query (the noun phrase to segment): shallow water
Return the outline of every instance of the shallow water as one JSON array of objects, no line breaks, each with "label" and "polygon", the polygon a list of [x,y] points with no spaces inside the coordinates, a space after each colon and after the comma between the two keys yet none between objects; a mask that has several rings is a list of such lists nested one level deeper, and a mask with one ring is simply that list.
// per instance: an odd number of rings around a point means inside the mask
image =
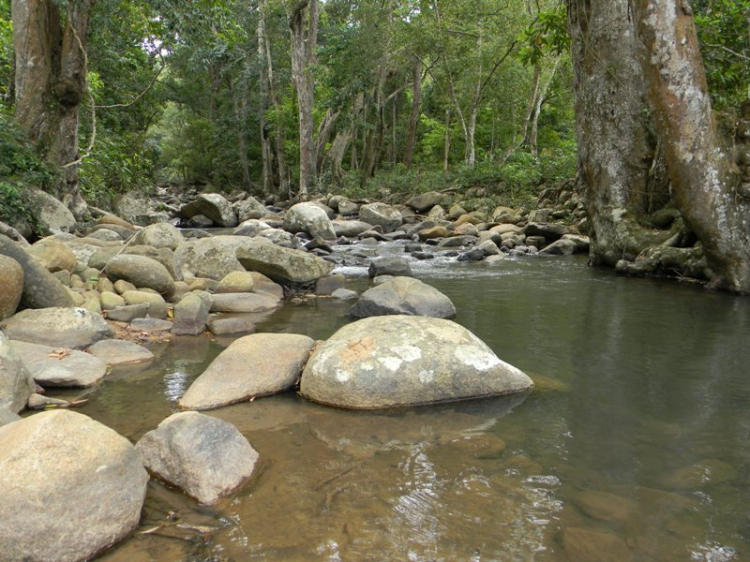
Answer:
[{"label": "shallow water", "polygon": [[[376,414],[344,412],[313,405],[290,393],[209,412],[236,425],[260,453],[259,475],[238,494],[209,509],[152,480],[139,533],[103,556],[107,561],[236,560],[535,560],[736,561],[750,559],[750,381],[748,377],[750,300],[707,292],[699,287],[652,280],[622,279],[605,270],[590,269],[577,258],[528,258],[492,265],[436,261],[414,264],[416,275],[450,296],[459,311],[456,320],[478,334],[503,359],[528,372],[538,385],[528,398],[486,400]],[[152,347],[159,359],[147,367],[118,371],[91,393],[82,411],[135,441],[174,411],[174,402],[230,340],[182,338]],[[259,331],[297,332],[324,339],[346,322],[347,303],[321,298],[290,304],[258,324]]]}]

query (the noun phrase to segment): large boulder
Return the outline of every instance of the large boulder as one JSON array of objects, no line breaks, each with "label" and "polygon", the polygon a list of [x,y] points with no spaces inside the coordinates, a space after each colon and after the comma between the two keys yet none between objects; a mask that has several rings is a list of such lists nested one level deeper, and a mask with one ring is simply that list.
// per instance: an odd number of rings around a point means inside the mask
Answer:
[{"label": "large boulder", "polygon": [[197,215],[203,215],[212,220],[215,225],[222,227],[234,227],[238,225],[237,215],[229,202],[221,195],[214,192],[209,194],[201,194],[192,202],[182,207],[180,213],[182,217],[189,219]]},{"label": "large boulder", "polygon": [[196,379],[179,402],[179,408],[201,410],[215,408],[261,396],[277,393],[293,387],[300,375],[314,343],[312,339],[303,335],[262,333],[249,335],[236,340],[211,363],[204,373]]},{"label": "large boulder", "polygon": [[241,487],[251,477],[259,455],[235,426],[228,422],[196,412],[181,412],[173,415],[161,422],[156,429],[145,434],[137,444],[136,448],[146,468],[158,478],[178,487],[203,504],[211,504]]},{"label": "large boulder", "polygon": [[151,351],[140,345],[124,340],[103,340],[95,344],[89,348],[88,352],[92,355],[102,360],[108,365],[113,366],[130,365],[149,361],[153,359],[154,355]]},{"label": "large boulder", "polygon": [[405,204],[418,212],[423,213],[429,211],[435,206],[441,203],[444,197],[444,195],[438,192],[430,191],[411,198]]},{"label": "large boulder", "polygon": [[174,294],[175,288],[174,281],[166,267],[154,259],[145,256],[121,254],[109,260],[105,268],[106,276],[112,281],[125,280],[140,288],[149,288],[168,298]]},{"label": "large boulder", "polygon": [[135,234],[135,238],[132,242],[133,245],[141,245],[150,246],[156,248],[167,248],[174,251],[180,244],[184,242],[184,238],[180,230],[168,223],[160,223],[148,226]]},{"label": "large boulder", "polygon": [[548,241],[554,241],[569,233],[570,229],[565,224],[551,223],[541,223],[529,222],[523,229],[522,233],[528,236],[543,236]]},{"label": "large boulder", "polygon": [[233,271],[244,271],[243,267],[237,259],[236,251],[248,243],[248,238],[241,236],[220,235],[187,242],[179,246],[176,252],[176,256],[183,269],[198,277],[220,280]]},{"label": "large boulder", "polygon": [[70,248],[63,242],[54,238],[50,237],[41,240],[37,242],[28,249],[28,253],[33,257],[46,269],[53,273],[60,271],[64,271],[73,272],[77,264],[77,260],[76,256]]},{"label": "large boulder", "polygon": [[210,308],[211,312],[243,312],[248,313],[263,312],[272,310],[279,306],[279,300],[265,294],[243,293],[222,293],[213,295],[212,303]]},{"label": "large boulder", "polygon": [[6,336],[0,330],[0,410],[5,409],[13,413],[17,413],[25,408],[29,397],[36,391],[34,381],[21,360],[17,355],[14,347]]},{"label": "large boulder", "polygon": [[402,225],[403,221],[401,213],[395,208],[384,203],[373,203],[364,205],[360,209],[360,216],[361,220],[372,225],[378,225],[382,227],[385,232],[391,232],[397,229]]},{"label": "large boulder", "polygon": [[270,214],[270,211],[260,202],[252,196],[249,196],[233,205],[237,216],[238,222],[242,223],[250,219],[260,219]]},{"label": "large boulder", "polygon": [[36,382],[44,387],[89,387],[98,383],[106,374],[107,364],[99,358],[84,352],[20,341],[13,341],[12,346],[28,371]]},{"label": "large boulder", "polygon": [[368,270],[369,276],[373,278],[384,275],[403,276],[412,276],[411,268],[408,259],[398,256],[385,256],[371,260]]},{"label": "large boulder", "polygon": [[242,236],[253,237],[258,235],[263,231],[272,229],[272,227],[263,221],[256,219],[249,219],[244,221],[237,227],[233,230],[233,235],[238,236]]},{"label": "large boulder", "polygon": [[297,284],[310,282],[329,274],[334,268],[333,264],[315,256],[301,251],[278,246],[263,238],[250,238],[241,246],[237,249],[236,256],[241,265],[247,270],[256,271],[265,275],[276,282]]},{"label": "large boulder", "polygon": [[332,240],[337,237],[330,219],[324,210],[315,203],[304,202],[293,205],[287,212],[284,217],[284,229],[292,233],[304,232],[313,237],[319,236],[327,240]]},{"label": "large boulder", "polygon": [[0,291],[0,320],[13,315],[17,309],[23,293],[24,281],[24,273],[23,269],[18,262],[11,258],[4,255],[0,255],[0,287],[2,287],[2,291]]},{"label": "large boulder", "polygon": [[30,188],[25,191],[24,196],[30,209],[31,209],[36,224],[38,228],[44,235],[48,235],[60,232],[71,232],[75,229],[76,223],[75,218],[69,209],[53,196],[37,188]]},{"label": "large boulder", "polygon": [[196,291],[187,295],[175,305],[172,332],[177,335],[198,335],[205,331],[213,300],[209,293],[202,291]]},{"label": "large boulder", "polygon": [[128,192],[118,197],[115,203],[115,208],[116,214],[130,224],[144,226],[169,220],[169,215],[163,212],[158,212],[153,209],[150,198],[146,194],[135,192]]},{"label": "large boulder", "polygon": [[74,302],[65,286],[52,274],[41,265],[18,244],[4,235],[0,235],[0,253],[15,260],[23,268],[24,276],[23,294],[21,301],[22,305],[29,308],[65,307],[72,307]]},{"label": "large boulder", "polygon": [[373,225],[359,220],[336,220],[331,222],[337,237],[355,237],[373,228]]},{"label": "large boulder", "polygon": [[83,349],[101,340],[109,339],[114,336],[113,331],[101,316],[82,308],[47,308],[43,309],[27,309],[2,322],[0,326],[11,339],[24,341],[56,347]]},{"label": "large boulder", "polygon": [[397,315],[408,315],[427,316],[439,318],[453,318],[456,314],[456,308],[448,297],[433,287],[413,278],[407,277],[396,277],[391,280],[369,289],[362,294],[358,302],[350,309],[348,314],[355,318],[364,318],[372,316]]},{"label": "large boulder", "polygon": [[130,534],[138,525],[146,493],[148,476],[133,445],[126,439],[107,427],[83,415],[65,410],[57,410],[37,414],[0,428],[0,522],[0,559],[8,562],[35,561],[76,561],[88,559]]},{"label": "large boulder", "polygon": [[301,382],[301,394],[308,399],[328,405],[351,409],[376,409],[452,401],[525,392],[533,386],[531,379],[518,369],[500,360],[488,346],[464,327],[448,320],[414,316],[369,317],[345,326],[335,333],[329,340],[317,347],[304,369]]}]

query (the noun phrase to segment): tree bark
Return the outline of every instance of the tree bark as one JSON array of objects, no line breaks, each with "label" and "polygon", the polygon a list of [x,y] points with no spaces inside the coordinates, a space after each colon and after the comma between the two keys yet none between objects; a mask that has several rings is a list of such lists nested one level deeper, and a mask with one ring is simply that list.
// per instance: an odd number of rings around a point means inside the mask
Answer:
[{"label": "tree bark", "polygon": [[750,201],[737,191],[740,183],[739,171],[720,139],[712,111],[699,44],[690,6],[687,0],[634,0],[634,6],[639,36],[646,49],[643,65],[659,136],[665,148],[667,167],[676,202],[686,222],[703,244],[705,256],[715,276],[712,281],[714,287],[750,294]]},{"label": "tree bark", "polygon": [[407,169],[411,167],[413,160],[416,143],[416,139],[417,127],[419,122],[421,102],[422,64],[421,59],[416,58],[413,70],[412,85],[412,105],[409,120],[407,138],[404,155],[404,163]]},{"label": "tree bark", "polygon": [[78,112],[86,91],[87,65],[87,39],[90,17],[95,0],[68,1],[65,6],[65,27],[59,7],[51,0],[12,0],[12,18],[14,26],[16,110],[15,117],[21,128],[49,162],[63,171],[60,185],[54,186],[52,190],[57,197],[65,200],[71,208],[81,203],[78,188]]},{"label": "tree bark", "polygon": [[267,113],[270,105],[269,94],[270,87],[269,80],[269,64],[267,59],[266,46],[267,39],[265,15],[265,0],[259,0],[258,6],[259,10],[256,34],[258,43],[259,85],[259,136],[261,144],[262,174],[262,189],[264,196],[272,193],[274,184],[271,141]]},{"label": "tree bark", "polygon": [[304,197],[315,188],[316,172],[316,156],[315,152],[313,108],[314,104],[314,79],[312,67],[315,61],[315,48],[317,39],[318,23],[318,9],[317,0],[302,0],[296,4],[289,16],[289,23],[291,35],[291,42],[292,76],[298,100],[300,156],[300,182],[299,195]]},{"label": "tree bark", "polygon": [[666,188],[649,175],[655,156],[656,143],[650,132],[646,104],[646,88],[637,54],[639,47],[629,12],[629,0],[569,0],[568,10],[575,75],[574,88],[580,177],[585,187],[590,225],[591,244],[590,257],[593,264],[615,265],[621,259],[632,261],[644,248],[664,242],[672,233],[646,228],[646,216],[649,211],[650,194]]}]

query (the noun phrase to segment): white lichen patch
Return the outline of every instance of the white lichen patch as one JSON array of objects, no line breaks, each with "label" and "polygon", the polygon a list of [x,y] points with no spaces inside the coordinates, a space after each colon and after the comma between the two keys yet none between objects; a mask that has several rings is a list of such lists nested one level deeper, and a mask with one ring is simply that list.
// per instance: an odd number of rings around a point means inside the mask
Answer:
[{"label": "white lichen patch", "polygon": [[342,383],[344,383],[348,381],[350,377],[350,373],[346,371],[340,370],[342,369],[337,369],[336,372],[336,380]]},{"label": "white lichen patch", "polygon": [[410,362],[420,359],[422,356],[420,348],[412,345],[405,345],[392,348],[392,352],[405,361]]},{"label": "white lichen patch", "polygon": [[455,356],[458,360],[467,365],[479,370],[486,371],[501,365],[502,363],[495,355],[491,353],[470,345],[456,347]]},{"label": "white lichen patch", "polygon": [[431,370],[429,371],[424,370],[419,372],[418,378],[421,383],[426,384],[433,382],[435,377],[434,371]]},{"label": "white lichen patch", "polygon": [[392,371],[397,371],[401,366],[403,362],[402,360],[396,357],[383,357],[377,359],[383,366]]}]

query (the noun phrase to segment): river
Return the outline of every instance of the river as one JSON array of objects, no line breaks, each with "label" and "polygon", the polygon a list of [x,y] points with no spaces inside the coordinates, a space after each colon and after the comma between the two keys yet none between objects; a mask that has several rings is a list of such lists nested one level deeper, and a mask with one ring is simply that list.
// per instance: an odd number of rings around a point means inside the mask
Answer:
[{"label": "river", "polygon": [[[109,562],[196,560],[215,561],[391,560],[560,561],[737,561],[750,559],[750,301],[671,281],[618,278],[609,270],[587,268],[584,258],[511,258],[495,265],[439,260],[414,264],[415,275],[447,294],[458,308],[457,321],[481,337],[500,357],[527,372],[538,384],[527,398],[485,400],[380,413],[345,412],[318,406],[289,393],[208,412],[235,424],[262,456],[257,477],[239,493],[213,507],[204,507],[152,480],[139,532],[103,556]],[[174,338],[171,344],[151,344],[158,359],[150,366],[117,370],[99,386],[80,410],[135,441],[175,410],[175,401],[231,339]],[[324,340],[347,321],[345,314],[351,303],[314,297],[290,304],[258,323],[258,331],[297,332]],[[351,284],[362,291],[367,282],[359,279]]]}]

